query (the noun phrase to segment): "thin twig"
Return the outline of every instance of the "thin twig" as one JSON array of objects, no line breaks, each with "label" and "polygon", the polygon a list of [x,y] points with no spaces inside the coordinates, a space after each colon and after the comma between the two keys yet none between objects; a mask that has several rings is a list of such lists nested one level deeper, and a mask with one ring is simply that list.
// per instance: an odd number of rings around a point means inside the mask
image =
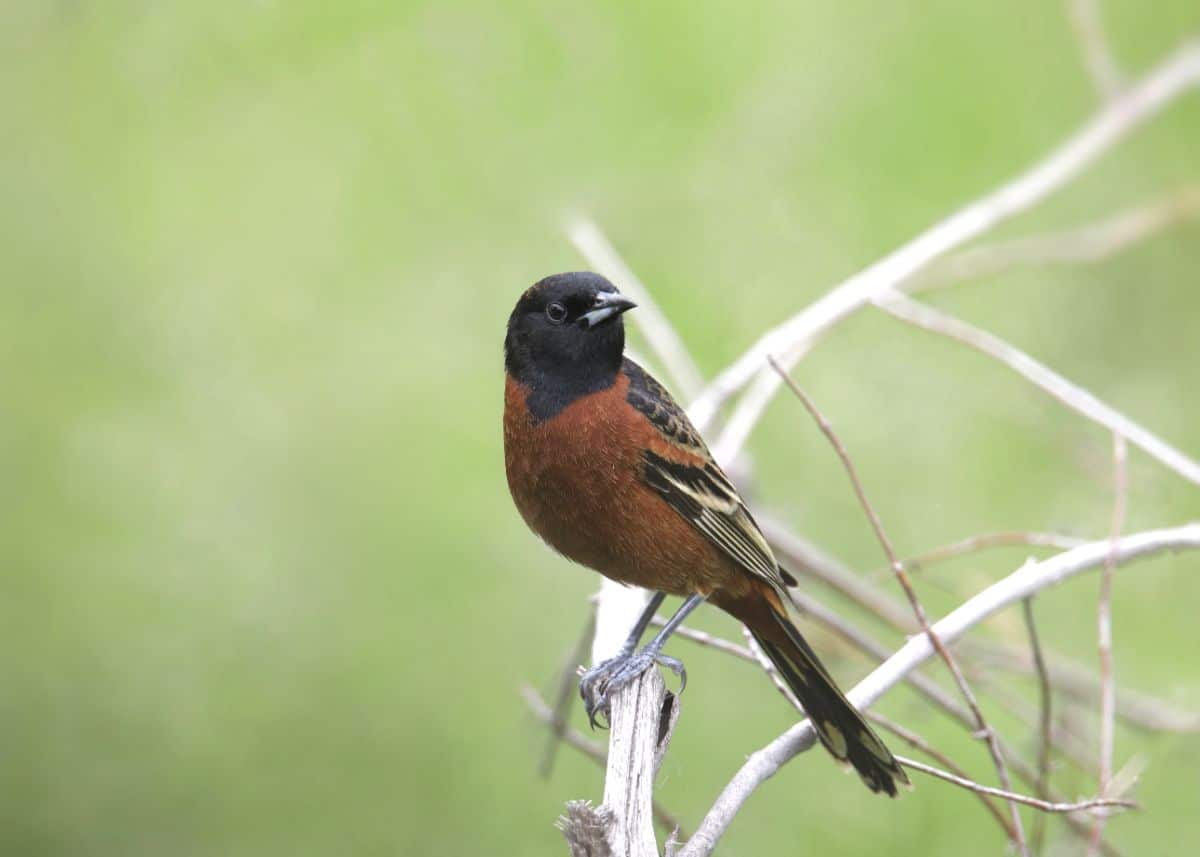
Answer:
[{"label": "thin twig", "polygon": [[[798,589],[790,589],[788,593],[793,603],[800,612],[828,629],[879,663],[887,661],[891,650],[820,602]],[[903,680],[937,708],[974,734],[978,727],[972,712],[931,678],[917,669],[906,675]],[[1001,740],[1001,749],[1010,766],[1019,777],[1031,786],[1036,785],[1037,775],[1033,766],[1027,763]],[[1070,752],[1069,758],[1079,763],[1092,757],[1073,747],[1066,747]],[[1022,716],[1022,712],[1013,712],[1028,722],[1035,722],[1031,718]],[[1088,832],[1086,828],[1081,832],[1086,839]]]},{"label": "thin twig", "polygon": [[1134,421],[1002,339],[947,314],[897,293],[893,293],[875,303],[881,310],[903,321],[961,342],[1000,362],[1045,391],[1071,409],[1123,436],[1129,441],[1187,480],[1200,485],[1200,463],[1176,449]]},{"label": "thin twig", "polygon": [[[1111,601],[1116,562],[1116,545],[1123,527],[1127,504],[1127,451],[1124,437],[1118,433],[1113,434],[1113,505],[1110,536],[1111,548],[1102,573],[1097,615],[1100,674],[1100,710],[1099,791],[1101,795],[1109,794],[1112,777],[1115,724],[1115,687],[1113,666]],[[1105,826],[1105,816],[1097,816],[1088,854],[1095,854]]]},{"label": "thin twig", "polygon": [[971,536],[927,551],[910,558],[902,560],[901,564],[908,571],[914,571],[942,562],[993,547],[1014,546],[1045,547],[1067,550],[1086,543],[1086,539],[1048,532],[1026,531],[1000,531]]},{"label": "thin twig", "polygon": [[542,759],[539,765],[539,772],[543,778],[548,778],[551,773],[559,744],[563,739],[568,727],[568,720],[571,704],[574,699],[578,682],[577,667],[583,660],[591,644],[595,633],[596,621],[596,604],[589,605],[588,618],[575,646],[570,653],[561,671],[553,708],[550,733]]},{"label": "thin twig", "polygon": [[898,631],[907,634],[917,630],[917,625],[903,603],[876,586],[862,575],[856,574],[838,560],[820,550],[791,530],[781,521],[772,515],[756,511],[756,519],[774,550],[793,566],[794,570],[819,580],[868,612],[876,616]]},{"label": "thin twig", "polygon": [[[607,752],[601,743],[582,734],[572,727],[568,727],[561,732],[561,740],[569,746],[577,750],[603,767],[607,761]],[[536,690],[527,684],[522,684],[519,691],[527,706],[534,715],[551,729],[556,731],[555,713]],[[656,821],[668,832],[676,831],[682,840],[687,838],[675,815],[667,810],[655,799],[652,805]]]},{"label": "thin twig", "polygon": [[802,705],[791,690],[783,680],[775,666],[766,655],[748,627],[742,625],[742,632],[747,642],[748,647],[757,663],[767,674],[780,694],[798,711],[804,716],[808,716]]},{"label": "thin twig", "polygon": [[[822,625],[880,663],[887,660],[890,650],[829,608],[799,589],[790,589],[789,595],[797,609],[806,616]],[[971,712],[923,673],[915,670],[905,676],[904,680],[936,707],[969,730],[974,731],[975,723]],[[777,689],[799,711],[804,712],[787,687],[782,684],[772,664],[753,652],[756,643],[749,637],[749,658],[732,649],[740,648],[726,641],[727,646],[719,648],[747,662],[760,666],[772,680]],[[1013,750],[1002,745],[1005,756],[1013,770],[1023,781],[1036,788],[1038,777],[1033,767],[1024,762]],[[1073,832],[1087,842],[1091,832],[1089,826],[1068,817],[1066,822]],[[1102,846],[1105,857],[1119,857],[1119,852],[1108,843],[1103,841]],[[1000,656],[1008,653],[978,646],[982,656]],[[1038,796],[1057,802],[1063,802],[1048,788],[1047,793]],[[1078,758],[1082,761],[1084,757],[1081,751]],[[1010,829],[1005,819],[1005,831]],[[1011,665],[1011,661],[1004,661],[1005,665]]]},{"label": "thin twig", "polygon": [[[1022,599],[1023,615],[1028,633],[1032,658],[1036,668],[1039,687],[1039,719],[1040,725],[1037,756],[1037,780],[1034,790],[1039,798],[1046,800],[1049,784],[1050,762],[1053,738],[1052,701],[1052,690],[1038,634],[1033,608],[1033,598]],[[1044,818],[1040,816],[1035,818],[1032,839],[1034,851],[1041,854],[1045,830]]]},{"label": "thin twig", "polygon": [[1097,0],[1068,0],[1068,13],[1082,53],[1086,70],[1102,100],[1111,100],[1119,94],[1123,85],[1123,77],[1118,68],[1105,33]]},{"label": "thin twig", "polygon": [[[1127,724],[1144,730],[1189,733],[1200,731],[1200,713],[1183,710],[1150,695],[1125,688],[1116,688],[1116,716]],[[1053,685],[1058,692],[1080,703],[1092,705],[1098,701],[1100,694],[1098,677],[1080,665],[1058,656],[1050,656],[1049,671]],[[1036,669],[1026,653],[1003,647],[977,645],[969,640],[962,645],[974,659],[988,666],[1011,671],[1029,673]]]},{"label": "thin twig", "polygon": [[[976,686],[989,695],[994,703],[1030,727],[1035,734],[1040,732],[1041,727],[1039,707],[1005,684],[995,681],[995,676],[982,669],[967,670],[969,676]],[[1079,724],[1060,722],[1052,724],[1052,748],[1087,776],[1094,779],[1097,774],[1096,758],[1094,745],[1087,742],[1087,731]],[[1031,784],[1036,792],[1037,775],[1036,764]],[[1065,721],[1071,712],[1060,713],[1060,720]]]},{"label": "thin twig", "polygon": [[1096,798],[1070,803],[1055,803],[1006,790],[989,787],[920,762],[897,755],[896,760],[904,766],[936,777],[979,793],[1003,798],[1012,803],[1018,803],[1032,807],[1048,813],[1073,813],[1100,808],[1115,807],[1130,809],[1140,808],[1136,801],[1124,799]]},{"label": "thin twig", "polygon": [[[721,637],[686,626],[682,625],[675,629],[672,636],[689,640],[703,646],[715,649],[751,663],[758,663],[758,659],[751,650],[736,644]],[[656,615],[652,620],[652,624],[656,627],[662,627],[666,621],[663,617]]]},{"label": "thin twig", "polygon": [[1200,186],[1191,186],[1108,217],[1103,220],[1066,231],[1022,238],[976,247],[939,259],[900,286],[900,290],[908,293],[923,292],[999,275],[1014,268],[1056,264],[1093,264],[1106,260],[1164,230],[1200,216]]},{"label": "thin twig", "polygon": [[[781,355],[785,365],[791,366],[793,356],[842,319],[889,292],[938,257],[982,235],[1000,223],[1027,210],[1078,176],[1094,161],[1184,93],[1200,83],[1200,42],[1183,46],[1105,106],[1054,151],[1008,183],[958,210],[886,257],[855,274],[813,304],[767,332],[711,382],[689,407],[689,417],[702,432],[709,426],[722,404],[757,376],[773,374],[764,366],[767,355]],[[729,460],[731,450],[723,450],[718,460]],[[780,380],[772,380],[773,388],[777,390]]]},{"label": "thin twig", "polygon": [[[964,779],[968,779],[966,772],[946,755],[932,746],[919,734],[875,712],[869,712],[868,718],[919,751],[925,753],[954,774]],[[1009,821],[1000,810],[985,793],[976,790],[972,790],[979,798],[981,802],[997,822],[1010,840],[1015,839],[1015,833]]]},{"label": "thin twig", "polygon": [[[903,604],[872,584],[865,575],[857,575],[838,560],[792,531],[772,514],[756,511],[757,521],[777,554],[792,565],[792,569],[825,584],[867,612],[902,633],[909,634],[917,630],[916,624]],[[1188,733],[1200,731],[1200,713],[1182,710],[1152,696],[1117,688],[1117,713],[1125,722],[1142,729]],[[1090,703],[1098,699],[1098,683],[1092,671],[1060,654],[1049,658],[1055,688],[1073,699]],[[1026,653],[1001,643],[966,641],[973,658],[1010,671],[1034,672],[1034,665]],[[830,622],[827,615],[818,615],[822,605],[808,597],[805,602],[813,607],[814,617],[853,643],[853,637],[846,634],[846,623],[842,619],[840,628]],[[809,611],[799,590],[791,590],[792,598],[802,610]],[[858,646],[882,661],[888,653]]]},{"label": "thin twig", "polygon": [[[758,521],[775,549],[782,556],[795,562],[798,570],[809,572],[873,615],[905,634],[915,632],[918,626],[903,605],[869,583],[865,577],[856,575],[832,557],[810,546],[776,519],[759,514]],[[886,660],[891,650],[800,589],[790,589],[789,595],[797,608],[879,662]],[[923,673],[915,672],[905,679],[929,701],[973,732],[978,728],[970,711],[957,703],[951,695]],[[993,643],[971,642],[972,657],[987,658],[989,663],[1002,662],[1011,669],[1015,663],[1024,664],[1010,648]],[[1021,778],[1032,785],[1037,781],[1033,766],[1026,764],[1001,742],[1005,757]],[[1086,771],[1092,770],[1089,762],[1095,756],[1073,742],[1061,746],[1069,759]],[[1057,661],[1070,676],[1090,680],[1088,671],[1060,656]],[[1017,700],[998,698],[1008,710],[1035,726],[1038,718],[1015,708]],[[801,552],[794,557],[790,552],[798,548]]]},{"label": "thin twig", "polygon": [[[932,626],[943,643],[950,644],[986,619],[1017,602],[1103,564],[1111,548],[1109,541],[1093,542],[1021,568],[972,597]],[[759,786],[778,771],[783,764],[815,745],[816,733],[807,721],[795,724],[763,748],[751,754],[722,791],[697,830],[677,857],[707,857],[716,845],[743,804]],[[866,710],[886,692],[936,653],[926,634],[914,636],[846,695],[858,710]],[[1117,544],[1118,564],[1165,551],[1200,550],[1200,522],[1177,527],[1143,532],[1122,537]]]},{"label": "thin twig", "polygon": [[[867,497],[852,460],[829,423],[807,395],[780,366],[771,355],[767,357],[769,363],[812,416],[839,456],[862,506],[921,627],[939,656],[946,665],[975,719],[977,727],[985,738],[999,779],[1004,789],[1011,791],[1011,783],[1006,764],[994,731],[986,719],[976,697],[956,661],[932,629],[925,611],[883,527],[878,514]],[[1023,855],[1029,855],[1020,815],[1014,802],[1009,805],[1015,844]]]}]

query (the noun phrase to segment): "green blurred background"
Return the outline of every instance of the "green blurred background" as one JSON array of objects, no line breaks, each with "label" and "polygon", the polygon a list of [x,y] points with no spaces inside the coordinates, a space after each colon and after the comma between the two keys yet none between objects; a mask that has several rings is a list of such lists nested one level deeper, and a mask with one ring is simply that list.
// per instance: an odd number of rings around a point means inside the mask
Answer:
[{"label": "green blurred background", "polygon": [[[0,304],[2,519],[0,526],[0,852],[17,855],[565,854],[552,823],[566,798],[601,797],[601,772],[566,750],[548,782],[535,773],[545,737],[515,692],[525,679],[549,693],[597,582],[540,547],[511,508],[503,476],[500,429],[502,328],[517,293],[543,274],[583,266],[561,232],[567,213],[591,213],[654,292],[707,373],[721,369],[764,329],[956,207],[1031,164],[1089,116],[1097,103],[1061,2],[603,3],[17,2],[0,9]],[[1048,528],[1096,538],[1107,533],[1111,504],[1109,437],[981,357],[866,311],[832,334],[794,373],[835,422],[903,554],[991,528]],[[1193,455],[1200,454],[1200,226],[1176,228],[1100,266],[1023,271],[937,294],[931,300],[1014,341]],[[880,801],[815,753],[793,763],[751,800],[722,845],[724,855],[1004,852],[1002,836],[969,796],[924,778],[902,802]],[[774,689],[756,672],[676,642],[693,678],[659,793],[691,828],[744,757],[792,721]],[[779,399],[753,439],[754,497],[865,574],[882,559],[832,453],[793,400]],[[1200,665],[1194,656],[1200,565],[1189,555],[1143,563],[1116,578],[1117,678],[1191,709],[1200,708]],[[1191,95],[1101,161],[1082,181],[1001,233],[1011,236],[1076,224],[1200,179],[1200,98]],[[1190,853],[1200,840],[1200,745],[1195,738],[1118,732],[1117,764],[1144,754],[1143,811],[1111,822],[1112,841],[1137,855]],[[1102,6],[1120,62],[1139,73],[1200,26],[1196,0],[1111,0]],[[1200,518],[1200,492],[1133,449],[1129,530]],[[1056,648],[1093,663],[1096,579],[1093,574],[1039,599],[1044,634]],[[1008,549],[929,571],[920,589],[935,614],[1016,566],[1029,551]],[[881,705],[991,781],[984,751],[902,690]],[[817,630],[813,638],[848,684],[869,665]],[[1091,793],[1095,784],[1065,765],[1055,779],[1067,795]],[[1020,641],[1018,615],[992,621],[984,632]],[[1028,752],[1032,737],[990,706],[1017,746]],[[734,635],[733,624],[711,610],[700,626]],[[1053,825],[1053,853],[1083,853]]]}]

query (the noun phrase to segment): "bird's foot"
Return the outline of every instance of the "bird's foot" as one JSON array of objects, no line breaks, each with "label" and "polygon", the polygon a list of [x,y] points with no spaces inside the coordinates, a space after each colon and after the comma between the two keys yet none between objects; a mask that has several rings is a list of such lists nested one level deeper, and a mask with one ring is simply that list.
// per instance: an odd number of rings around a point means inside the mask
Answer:
[{"label": "bird's foot", "polygon": [[603,715],[606,725],[609,721],[611,695],[619,689],[636,679],[656,664],[667,667],[681,679],[680,694],[686,686],[687,676],[683,662],[664,654],[656,648],[648,646],[639,651],[610,658],[584,672],[580,680],[580,694],[584,702],[589,723],[593,729],[598,725],[598,716]]}]

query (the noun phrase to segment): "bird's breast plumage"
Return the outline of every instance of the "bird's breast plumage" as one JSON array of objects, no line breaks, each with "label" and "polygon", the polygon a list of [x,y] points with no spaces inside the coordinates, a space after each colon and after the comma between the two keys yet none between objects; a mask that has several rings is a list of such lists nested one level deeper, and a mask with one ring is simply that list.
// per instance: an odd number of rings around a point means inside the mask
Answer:
[{"label": "bird's breast plumage", "polygon": [[630,377],[622,371],[609,388],[580,397],[549,420],[537,421],[526,406],[529,389],[509,376],[506,380],[504,423],[506,474],[514,502],[528,526],[556,551],[615,580],[680,595],[709,590],[728,575],[726,558],[668,506],[643,480],[644,452],[649,450],[673,460],[691,460],[689,452],[663,438],[658,429],[628,401]]}]

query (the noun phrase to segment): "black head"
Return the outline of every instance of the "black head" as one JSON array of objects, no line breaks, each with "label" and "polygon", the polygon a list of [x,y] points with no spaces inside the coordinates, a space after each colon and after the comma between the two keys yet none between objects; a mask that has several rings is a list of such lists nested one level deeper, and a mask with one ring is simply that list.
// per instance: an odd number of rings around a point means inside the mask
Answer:
[{"label": "black head", "polygon": [[573,272],[550,276],[533,285],[519,299],[509,319],[505,341],[505,364],[508,374],[528,387],[534,395],[545,394],[559,410],[577,396],[603,389],[612,384],[621,365],[624,346],[624,330],[621,315],[634,306],[633,302],[621,295],[607,279],[591,272]]}]

